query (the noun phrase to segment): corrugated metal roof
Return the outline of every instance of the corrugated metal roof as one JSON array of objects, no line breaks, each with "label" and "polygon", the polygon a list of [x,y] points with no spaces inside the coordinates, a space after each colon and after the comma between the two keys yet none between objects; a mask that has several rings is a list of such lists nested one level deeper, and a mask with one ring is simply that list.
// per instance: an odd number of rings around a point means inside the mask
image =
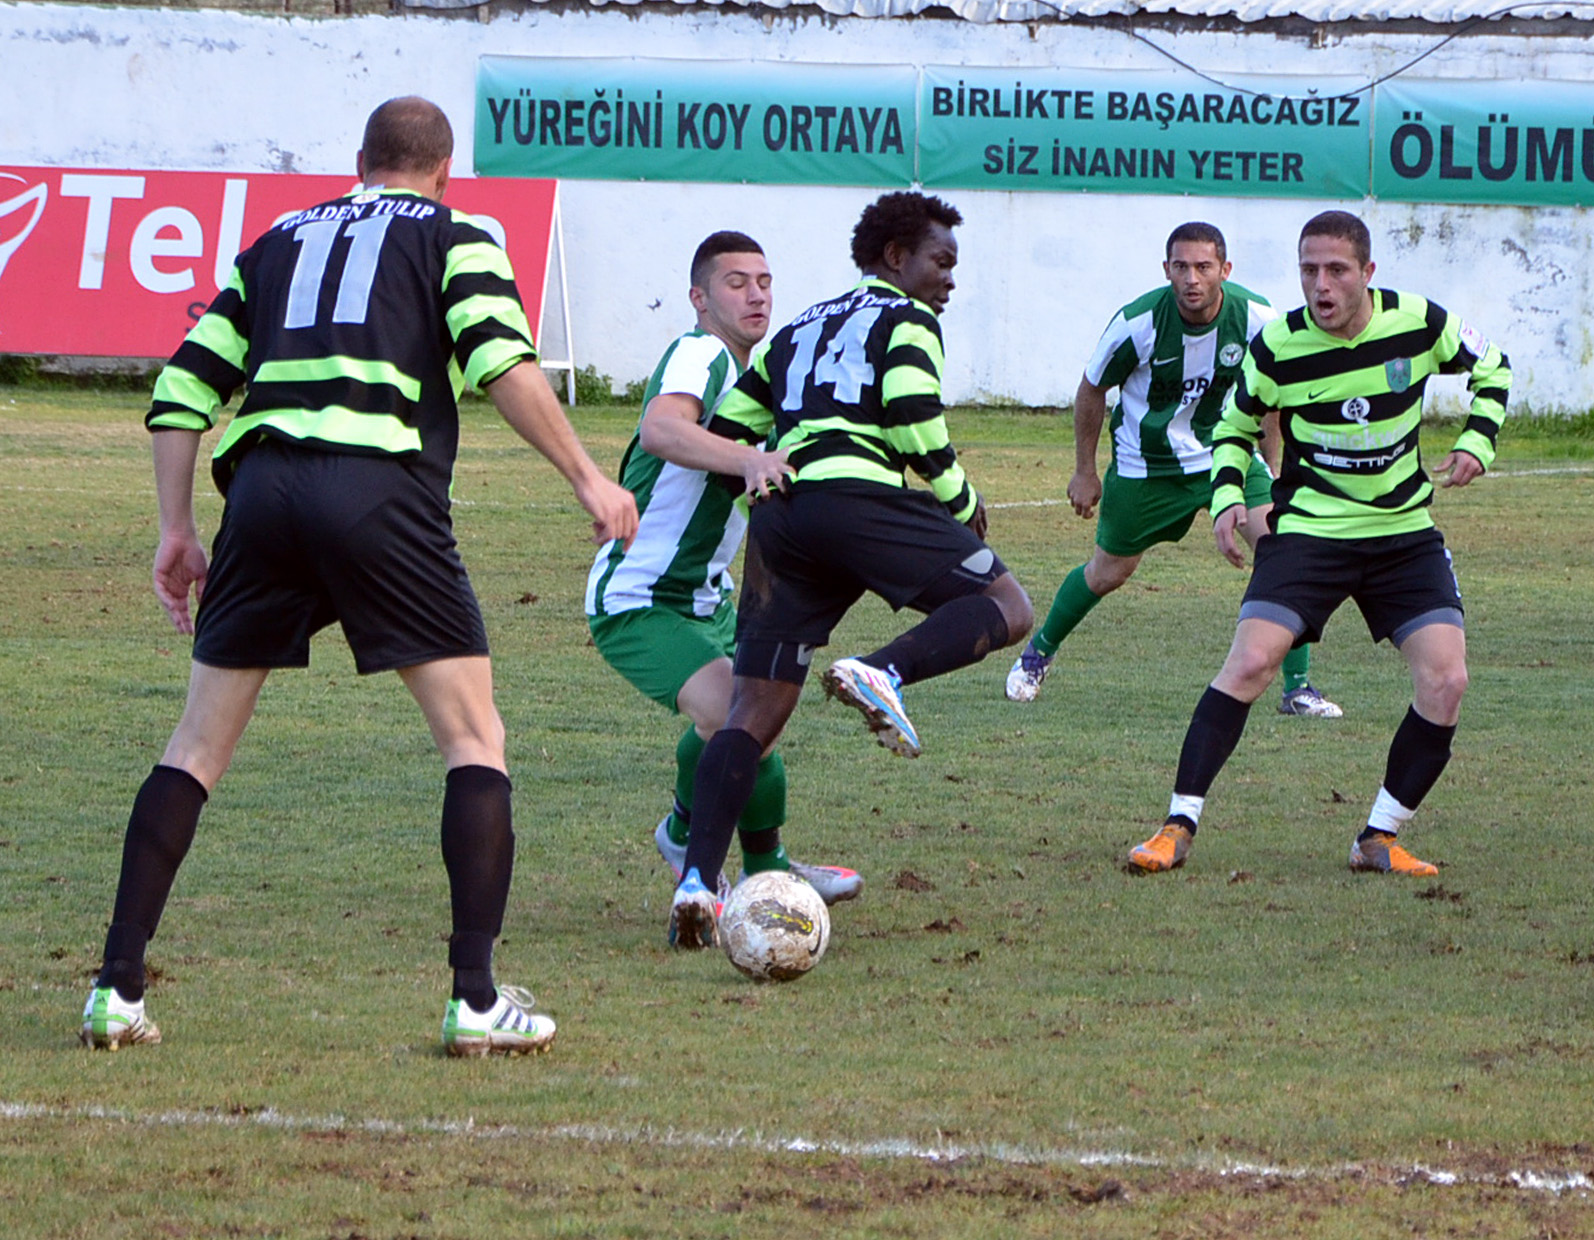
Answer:
[{"label": "corrugated metal roof", "polygon": [[[985,23],[1144,15],[1237,19],[1245,23],[1290,18],[1326,23],[1407,20],[1446,26],[1481,20],[1521,19],[1594,21],[1594,0],[1547,0],[1543,3],[1503,4],[1498,0],[673,0],[681,9],[700,4],[756,9],[816,8],[830,15],[869,18],[914,16],[932,9],[948,9],[968,22]],[[402,0],[407,8],[476,8],[485,0]],[[650,0],[588,0],[592,7],[642,4]],[[553,3],[565,0],[530,0],[534,3]]]}]

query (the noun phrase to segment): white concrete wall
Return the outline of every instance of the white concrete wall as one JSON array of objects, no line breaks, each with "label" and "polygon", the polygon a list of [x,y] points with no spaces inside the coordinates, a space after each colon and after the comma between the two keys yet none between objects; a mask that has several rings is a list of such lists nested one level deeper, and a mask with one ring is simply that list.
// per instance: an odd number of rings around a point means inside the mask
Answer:
[{"label": "white concrete wall", "polygon": [[[384,98],[414,92],[435,99],[453,118],[465,167],[469,167],[476,59],[483,54],[759,58],[788,61],[1171,69],[1157,51],[1121,32],[1067,25],[977,25],[951,20],[772,17],[701,7],[666,13],[609,8],[499,16],[488,22],[418,16],[325,19],[0,2],[0,164],[329,172],[351,171],[365,115]],[[1182,219],[1206,218],[1226,231],[1237,278],[1281,303],[1298,304],[1292,246],[1302,220],[1325,205],[1360,210],[1373,230],[1379,282],[1424,293],[1461,312],[1508,350],[1516,370],[1518,409],[1578,411],[1594,407],[1587,210],[970,191],[945,194],[965,213],[958,289],[945,319],[950,399],[1070,404],[1086,354],[1114,308],[1159,281],[1162,239]],[[846,252],[852,224],[875,190],[565,181],[562,192],[577,364],[592,363],[620,383],[646,375],[666,341],[688,322],[685,263],[699,238],[714,227],[742,228],[764,243],[777,279],[776,322],[856,279]],[[1247,73],[1383,75],[1439,42],[1439,35],[1335,33],[1320,47],[1265,31],[1222,33],[1151,31],[1152,39],[1187,62],[1218,76]],[[1594,39],[1472,33],[1445,46],[1420,66],[1424,77],[1587,79]],[[1440,402],[1456,408],[1462,389],[1448,380]]]}]

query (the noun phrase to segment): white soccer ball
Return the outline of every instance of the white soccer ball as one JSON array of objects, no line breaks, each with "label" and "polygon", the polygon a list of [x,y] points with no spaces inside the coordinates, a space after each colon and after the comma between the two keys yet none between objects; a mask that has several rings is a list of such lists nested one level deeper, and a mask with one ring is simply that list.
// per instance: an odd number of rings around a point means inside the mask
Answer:
[{"label": "white soccer ball", "polygon": [[757,981],[786,981],[799,977],[818,963],[827,948],[830,931],[829,912],[818,892],[810,884],[786,871],[770,870],[747,877],[736,886],[726,902],[719,921],[720,938],[730,962],[742,973]]}]

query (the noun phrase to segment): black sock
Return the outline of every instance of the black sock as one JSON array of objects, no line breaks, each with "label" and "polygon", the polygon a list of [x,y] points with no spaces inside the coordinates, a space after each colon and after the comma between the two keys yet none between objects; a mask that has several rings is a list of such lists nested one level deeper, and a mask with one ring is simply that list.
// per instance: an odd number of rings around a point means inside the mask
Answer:
[{"label": "black sock", "polygon": [[100,977],[100,985],[114,985],[123,998],[134,1002],[143,997],[145,947],[156,932],[178,870],[194,839],[197,823],[208,795],[202,784],[185,770],[156,764],[136,795],[125,836],[120,876]]},{"label": "black sock", "polygon": [[721,729],[707,744],[698,762],[693,798],[693,815],[684,869],[696,868],[705,883],[710,885],[723,867],[741,813],[753,791],[763,747],[751,734],[739,729]]},{"label": "black sock", "polygon": [[1400,805],[1415,811],[1440,777],[1451,756],[1451,743],[1457,727],[1437,725],[1422,717],[1410,706],[1392,741],[1387,760],[1383,787]]},{"label": "black sock", "polygon": [[[1204,797],[1239,741],[1247,721],[1250,705],[1209,686],[1196,706],[1183,743],[1176,773],[1174,789],[1176,795]],[[1177,818],[1194,833],[1196,826],[1181,815]]]},{"label": "black sock", "polygon": [[978,662],[1008,642],[1009,630],[1001,609],[994,599],[978,594],[957,598],[938,607],[916,626],[875,652],[863,657],[862,661],[874,667],[894,670],[905,685],[919,682]]},{"label": "black sock", "polygon": [[491,1007],[496,995],[491,976],[492,942],[500,935],[513,870],[514,844],[511,810],[511,783],[507,776],[493,768],[470,765],[448,771],[442,817],[441,845],[451,893],[452,935],[450,941],[450,965],[455,969],[454,998],[464,998],[479,1012]]}]

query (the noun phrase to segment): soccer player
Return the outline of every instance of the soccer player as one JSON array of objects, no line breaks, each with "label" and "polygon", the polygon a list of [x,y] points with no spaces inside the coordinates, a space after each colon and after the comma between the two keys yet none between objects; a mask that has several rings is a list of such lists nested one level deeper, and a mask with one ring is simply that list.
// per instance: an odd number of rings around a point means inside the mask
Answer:
[{"label": "soccer player", "polygon": [[[689,295],[697,326],[669,345],[644,390],[642,420],[621,461],[620,482],[637,497],[641,525],[629,549],[616,540],[599,549],[587,581],[586,608],[594,644],[605,660],[645,695],[690,720],[678,743],[674,807],[655,829],[655,844],[679,881],[686,853],[696,768],[705,743],[725,721],[731,694],[735,615],[729,569],[747,527],[746,507],[737,500],[780,485],[788,472],[787,454],[713,435],[703,425],[768,330],[772,305],[771,276],[763,249],[740,231],[719,231],[703,240],[692,259]],[[854,897],[862,890],[862,877],[843,867],[805,865],[788,859],[779,832],[785,816],[786,776],[781,755],[770,752],[760,763],[750,799],[739,820],[744,870],[789,869],[814,885],[828,905]]]},{"label": "soccer player", "polygon": [[[709,429],[745,444],[760,444],[772,435],[792,472],[783,489],[769,488],[752,509],[729,714],[699,760],[685,872],[672,901],[669,941],[683,948],[705,948],[716,941],[715,900],[701,878],[719,873],[737,820],[755,787],[758,767],[794,710],[815,648],[826,644],[835,625],[866,590],[927,615],[918,625],[871,655],[837,660],[823,675],[826,692],[859,709],[882,745],[901,755],[916,756],[921,744],[902,704],[901,687],[977,662],[992,651],[1023,639],[1033,619],[1027,594],[983,540],[986,514],[950,443],[941,397],[943,351],[939,320],[954,287],[959,212],[937,198],[903,191],[885,195],[865,209],[852,235],[852,256],[865,278],[854,288],[808,309],[779,331],[721,403]],[[929,492],[906,485],[909,470],[929,484]]]},{"label": "soccer player", "polygon": [[[1148,548],[1183,538],[1197,513],[1210,507],[1211,436],[1226,397],[1239,374],[1246,344],[1275,313],[1265,299],[1228,279],[1231,267],[1222,233],[1209,223],[1187,222],[1174,229],[1166,243],[1163,269],[1167,283],[1121,308],[1105,330],[1079,384],[1074,405],[1076,466],[1066,492],[1077,515],[1088,519],[1100,503],[1094,555],[1064,578],[1045,620],[1007,673],[1005,693],[1015,703],[1035,700],[1061,643],[1102,599],[1128,582]],[[1310,648],[1303,644],[1285,657],[1281,714],[1337,718],[1343,711],[1309,684]],[[1253,545],[1265,529],[1273,477],[1259,453],[1248,462],[1244,479],[1245,537]],[[1121,394],[1112,418],[1112,459],[1103,484],[1095,462],[1108,391],[1116,386]],[[1270,428],[1263,447],[1276,452],[1276,428]]]},{"label": "soccer player", "polygon": [[[231,761],[270,669],[307,666],[310,635],[337,619],[362,674],[394,669],[419,705],[447,768],[440,843],[451,890],[453,987],[441,1033],[450,1054],[522,1053],[547,1047],[556,1029],[523,989],[494,985],[491,956],[507,904],[514,850],[503,725],[495,707],[485,628],[451,531],[449,489],[459,434],[456,399],[462,384],[484,390],[507,422],[567,478],[599,538],[629,541],[638,523],[632,496],[604,476],[581,447],[542,373],[506,255],[470,217],[439,205],[451,168],[452,132],[444,113],[422,98],[388,100],[370,115],[357,159],[361,189],[281,220],[238,258],[232,276],[159,376],[149,414],[161,531],[154,567],[154,589],[178,631],[195,635],[189,693],[181,721],[133,804],[102,966],[83,1012],[83,1043],[109,1049],[161,1041],[144,1003],[146,953],[206,801]],[[209,566],[195,527],[191,494],[199,441],[236,388],[247,385],[247,395],[216,447],[211,472],[226,501]]]},{"label": "soccer player", "polygon": [[1264,414],[1279,410],[1285,457],[1267,537],[1260,539],[1227,661],[1196,707],[1181,752],[1167,821],[1129,856],[1139,869],[1161,872],[1184,864],[1210,786],[1241,737],[1250,705],[1262,694],[1291,647],[1319,637],[1327,620],[1348,597],[1356,602],[1375,642],[1389,637],[1410,666],[1415,698],[1390,745],[1384,780],[1349,857],[1351,870],[1430,876],[1438,872],[1395,842],[1448,763],[1467,678],[1462,605],[1448,550],[1428,511],[1434,488],[1419,456],[1419,431],[1425,385],[1436,374],[1468,373],[1472,407],[1463,431],[1436,469],[1444,486],[1466,486],[1491,464],[1512,377],[1503,353],[1460,318],[1420,296],[1369,286],[1374,272],[1369,231],[1357,216],[1330,210],[1308,220],[1298,240],[1299,273],[1306,304],[1264,327],[1248,348],[1242,375],[1215,433],[1212,488],[1218,550],[1239,567],[1245,558],[1236,541],[1249,521],[1242,485]]}]

